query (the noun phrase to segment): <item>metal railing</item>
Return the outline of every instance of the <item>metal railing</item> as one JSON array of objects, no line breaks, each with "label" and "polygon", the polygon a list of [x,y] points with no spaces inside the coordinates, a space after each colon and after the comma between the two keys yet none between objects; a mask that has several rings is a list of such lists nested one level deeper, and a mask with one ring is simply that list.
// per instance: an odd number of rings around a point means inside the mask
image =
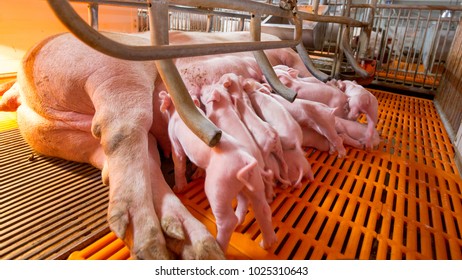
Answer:
[{"label": "metal railing", "polygon": [[[89,14],[91,27],[83,21],[67,1],[47,0],[56,15],[71,32],[88,45],[102,53],[123,59],[134,60],[154,60],[161,76],[180,116],[193,133],[210,146],[216,145],[221,137],[221,131],[200,113],[190,97],[179,73],[171,59],[173,58],[235,52],[252,51],[263,73],[274,90],[282,96],[291,101],[295,98],[296,93],[282,84],[277,77],[263,50],[277,48],[296,47],[302,59],[310,72],[320,80],[327,80],[328,76],[315,68],[301,41],[302,33],[302,20],[309,20],[319,22],[335,22],[353,27],[363,27],[371,24],[343,16],[320,15],[316,12],[319,1],[315,1],[314,13],[309,13],[298,11],[296,6],[292,6],[288,9],[254,1],[220,0],[177,0],[163,1],[159,0],[133,1],[116,1],[102,0],[84,1],[74,0],[74,2],[84,2],[89,3]],[[215,8],[228,9],[241,13],[236,17],[242,17],[242,11],[250,16],[250,36],[252,40],[248,42],[240,42],[188,45],[169,45],[168,31],[169,27],[168,13],[172,5],[182,8],[206,11],[207,15],[215,15]],[[98,25],[97,4],[119,5],[133,7],[147,7],[149,18],[150,40],[152,44],[141,46],[125,45],[104,36],[95,29]],[[285,18],[293,23],[294,38],[290,40],[272,41],[261,42],[261,20],[264,15],[271,15]],[[350,52],[348,57],[350,63],[358,74],[362,76],[368,75],[356,62]],[[347,43],[341,45],[346,53],[351,51]]]},{"label": "metal railing", "polygon": [[[365,28],[355,27],[351,29],[348,39],[352,42],[354,56],[360,65],[362,60],[375,60],[375,72],[372,84],[420,93],[434,95],[439,85],[445,66],[448,53],[451,47],[457,25],[461,19],[462,5],[462,1],[446,1],[449,5],[420,5],[390,4],[394,1],[368,1],[362,4],[348,5],[346,0],[328,0],[324,2],[329,5],[329,14],[347,16],[359,21],[365,22],[372,21],[372,27],[367,35]],[[344,26],[334,23],[329,23],[322,48],[315,50],[308,50],[316,66],[333,77],[340,78],[358,78],[349,64],[345,61],[340,48],[342,30]],[[367,40],[360,43],[358,38],[365,35]],[[370,10],[374,11],[371,18]]]},{"label": "metal railing", "polygon": [[[419,5],[391,4],[395,2],[403,3],[406,1],[388,1],[376,0],[360,1],[367,3],[356,4],[358,1],[342,0],[299,0],[298,5],[311,5],[318,11],[318,5],[327,5],[327,13],[320,16],[310,13],[302,13],[305,19],[317,17],[320,31],[316,34],[322,41],[313,48],[307,48],[310,57],[323,78],[357,78],[358,69],[353,68],[351,60],[346,62],[343,43],[351,43],[353,55],[357,67],[364,60],[375,60],[375,73],[371,83],[379,85],[429,94],[433,94],[438,88],[448,53],[462,10],[461,1],[444,1],[452,5]],[[169,14],[169,29],[195,31],[217,31],[224,32],[244,30],[250,30],[250,12],[239,10],[210,8],[200,9],[187,7],[171,6]],[[147,30],[147,10],[140,9],[139,22],[143,22],[141,30]],[[278,1],[245,1],[260,4],[273,2],[277,5]],[[346,26],[350,26],[347,39],[343,34]],[[101,1],[105,2],[120,2],[118,1]],[[366,23],[370,23],[368,31]]]},{"label": "metal railing", "polygon": [[426,93],[432,93],[437,90],[444,68],[448,53],[454,38],[455,31],[461,17],[462,6],[414,6],[392,5],[378,5],[373,26],[382,34],[371,42],[378,51],[376,59],[380,62],[377,66],[374,83],[381,85],[391,85],[395,87]]}]

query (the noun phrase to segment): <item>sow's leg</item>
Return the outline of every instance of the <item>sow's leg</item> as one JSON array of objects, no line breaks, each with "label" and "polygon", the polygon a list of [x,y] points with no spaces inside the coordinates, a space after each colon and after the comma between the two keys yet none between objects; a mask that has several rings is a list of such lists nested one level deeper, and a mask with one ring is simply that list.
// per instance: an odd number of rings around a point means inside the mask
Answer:
[{"label": "sow's leg", "polygon": [[97,82],[91,95],[96,112],[92,122],[92,132],[95,137],[99,138],[107,161],[107,171],[110,189],[109,196],[108,219],[111,230],[129,246],[132,258],[141,259],[162,259],[171,258],[170,253],[167,249],[161,226],[154,207],[151,189],[152,180],[151,175],[150,156],[148,152],[148,132],[151,126],[153,117],[152,110],[152,100],[153,86],[138,81],[138,77],[127,75],[124,79],[110,78],[110,81]]},{"label": "sow's leg", "polygon": [[72,161],[89,163],[98,168],[103,169],[105,158],[102,148],[98,140],[91,135],[90,130],[92,116],[73,113],[67,114],[75,121],[50,120],[40,115],[23,103],[17,110],[17,120],[19,129],[24,139],[34,151],[47,156],[57,157]]}]

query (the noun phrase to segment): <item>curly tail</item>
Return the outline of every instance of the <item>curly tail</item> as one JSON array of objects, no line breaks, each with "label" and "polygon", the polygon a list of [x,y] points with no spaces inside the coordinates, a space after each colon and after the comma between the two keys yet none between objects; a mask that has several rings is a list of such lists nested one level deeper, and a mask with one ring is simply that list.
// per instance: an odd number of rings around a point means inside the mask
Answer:
[{"label": "curly tail", "polygon": [[21,104],[20,100],[20,96],[18,88],[16,81],[12,81],[10,82],[4,83],[0,85],[0,95],[2,95],[2,98],[0,100],[0,111],[16,111],[17,109]]}]

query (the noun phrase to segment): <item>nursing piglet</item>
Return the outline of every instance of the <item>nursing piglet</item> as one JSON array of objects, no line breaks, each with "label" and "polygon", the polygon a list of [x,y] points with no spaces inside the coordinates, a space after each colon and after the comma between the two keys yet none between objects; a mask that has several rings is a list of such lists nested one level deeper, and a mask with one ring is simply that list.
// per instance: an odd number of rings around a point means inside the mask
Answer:
[{"label": "nursing piglet", "polygon": [[221,248],[226,252],[231,236],[238,222],[238,218],[233,211],[232,200],[239,196],[241,192],[244,197],[250,201],[257,221],[261,229],[263,237],[261,247],[268,248],[278,240],[272,227],[271,211],[264,194],[264,186],[257,160],[248,153],[244,149],[235,138],[223,131],[221,139],[217,145],[212,148],[203,143],[184,123],[179,116],[166,92],[160,92],[160,97],[163,101],[160,109],[169,114],[168,132],[172,143],[172,155],[175,166],[175,179],[183,180],[186,161],[186,156],[196,165],[206,170],[206,176],[204,184],[205,192],[216,220],[217,228],[217,241]]},{"label": "nursing piglet", "polygon": [[302,128],[307,127],[313,128],[316,131],[327,138],[330,144],[330,152],[338,151],[338,157],[343,157],[346,155],[346,151],[343,145],[343,140],[337,133],[335,129],[335,117],[333,113],[333,109],[324,104],[307,100],[297,99],[292,103],[289,102],[283,98],[275,94],[270,95],[281,104],[284,106],[284,107],[300,125]]},{"label": "nursing piglet", "polygon": [[230,79],[234,74],[228,74],[222,76],[216,83],[202,87],[201,100],[205,105],[207,117],[216,125],[224,131],[230,134],[243,144],[243,148],[256,159],[261,170],[266,186],[266,194],[268,202],[272,201],[274,193],[273,189],[274,185],[273,180],[275,175],[267,168],[260,149],[247,128],[241,120],[233,105],[229,92],[238,91],[243,91],[242,87],[237,83],[232,83]]},{"label": "nursing piglet", "polygon": [[[248,95],[255,111],[260,118],[270,124],[278,133],[283,150],[285,160],[288,166],[289,174],[289,179],[292,186],[297,187],[301,186],[302,179],[307,178],[313,181],[314,177],[310,165],[306,158],[301,146],[303,138],[301,127],[284,107],[270,96],[268,87],[255,81],[249,81],[255,84],[253,87],[247,87]],[[292,171],[297,171],[298,173],[290,172]]]},{"label": "nursing piglet", "polygon": [[249,98],[242,86],[245,88],[251,86],[248,82],[244,82],[244,78],[231,73],[223,76],[227,88],[234,106],[240,118],[251,134],[261,151],[266,168],[267,168],[273,172],[275,179],[284,184],[291,184],[287,179],[288,168],[284,158],[281,142],[277,131],[269,124],[260,118],[253,109]]},{"label": "nursing piglet", "polygon": [[284,65],[278,65],[273,67],[278,77],[284,85],[293,90],[297,93],[297,98],[307,100],[318,102],[326,105],[332,108],[335,108],[334,115],[341,117],[346,117],[348,113],[348,96],[336,87],[331,86],[320,81],[313,77],[307,77],[305,78],[299,77],[299,71]]},{"label": "nursing piglet", "polygon": [[366,149],[370,150],[373,149],[373,139],[378,119],[378,102],[375,96],[363,87],[354,81],[331,81],[330,83],[337,86],[340,90],[344,91],[349,98],[349,105],[350,111],[347,117],[352,120],[356,120],[362,112],[365,114],[367,119],[367,128],[365,136],[366,145]]}]

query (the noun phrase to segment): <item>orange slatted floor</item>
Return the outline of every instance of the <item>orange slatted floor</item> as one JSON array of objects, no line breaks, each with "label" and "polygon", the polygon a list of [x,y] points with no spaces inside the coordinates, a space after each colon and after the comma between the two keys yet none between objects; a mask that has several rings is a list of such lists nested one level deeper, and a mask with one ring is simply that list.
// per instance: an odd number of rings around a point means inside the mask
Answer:
[{"label": "orange slatted floor", "polygon": [[[313,149],[307,149],[306,154],[315,175],[315,180],[298,189],[290,190],[277,190],[277,197],[271,205],[273,213],[273,222],[279,241],[271,250],[265,251],[258,246],[261,235],[252,213],[248,213],[244,223],[238,227],[232,237],[227,256],[232,259],[462,259],[462,180],[454,163],[454,150],[432,101],[375,90],[371,90],[379,100],[379,122],[377,127],[383,139],[379,149],[372,152],[349,148],[346,158],[341,159]],[[129,259],[129,252],[122,242],[111,233],[91,245],[70,255],[69,259]],[[194,215],[206,225],[214,235],[215,231],[214,219],[200,181],[195,181],[187,192],[181,195],[181,199]]]}]

